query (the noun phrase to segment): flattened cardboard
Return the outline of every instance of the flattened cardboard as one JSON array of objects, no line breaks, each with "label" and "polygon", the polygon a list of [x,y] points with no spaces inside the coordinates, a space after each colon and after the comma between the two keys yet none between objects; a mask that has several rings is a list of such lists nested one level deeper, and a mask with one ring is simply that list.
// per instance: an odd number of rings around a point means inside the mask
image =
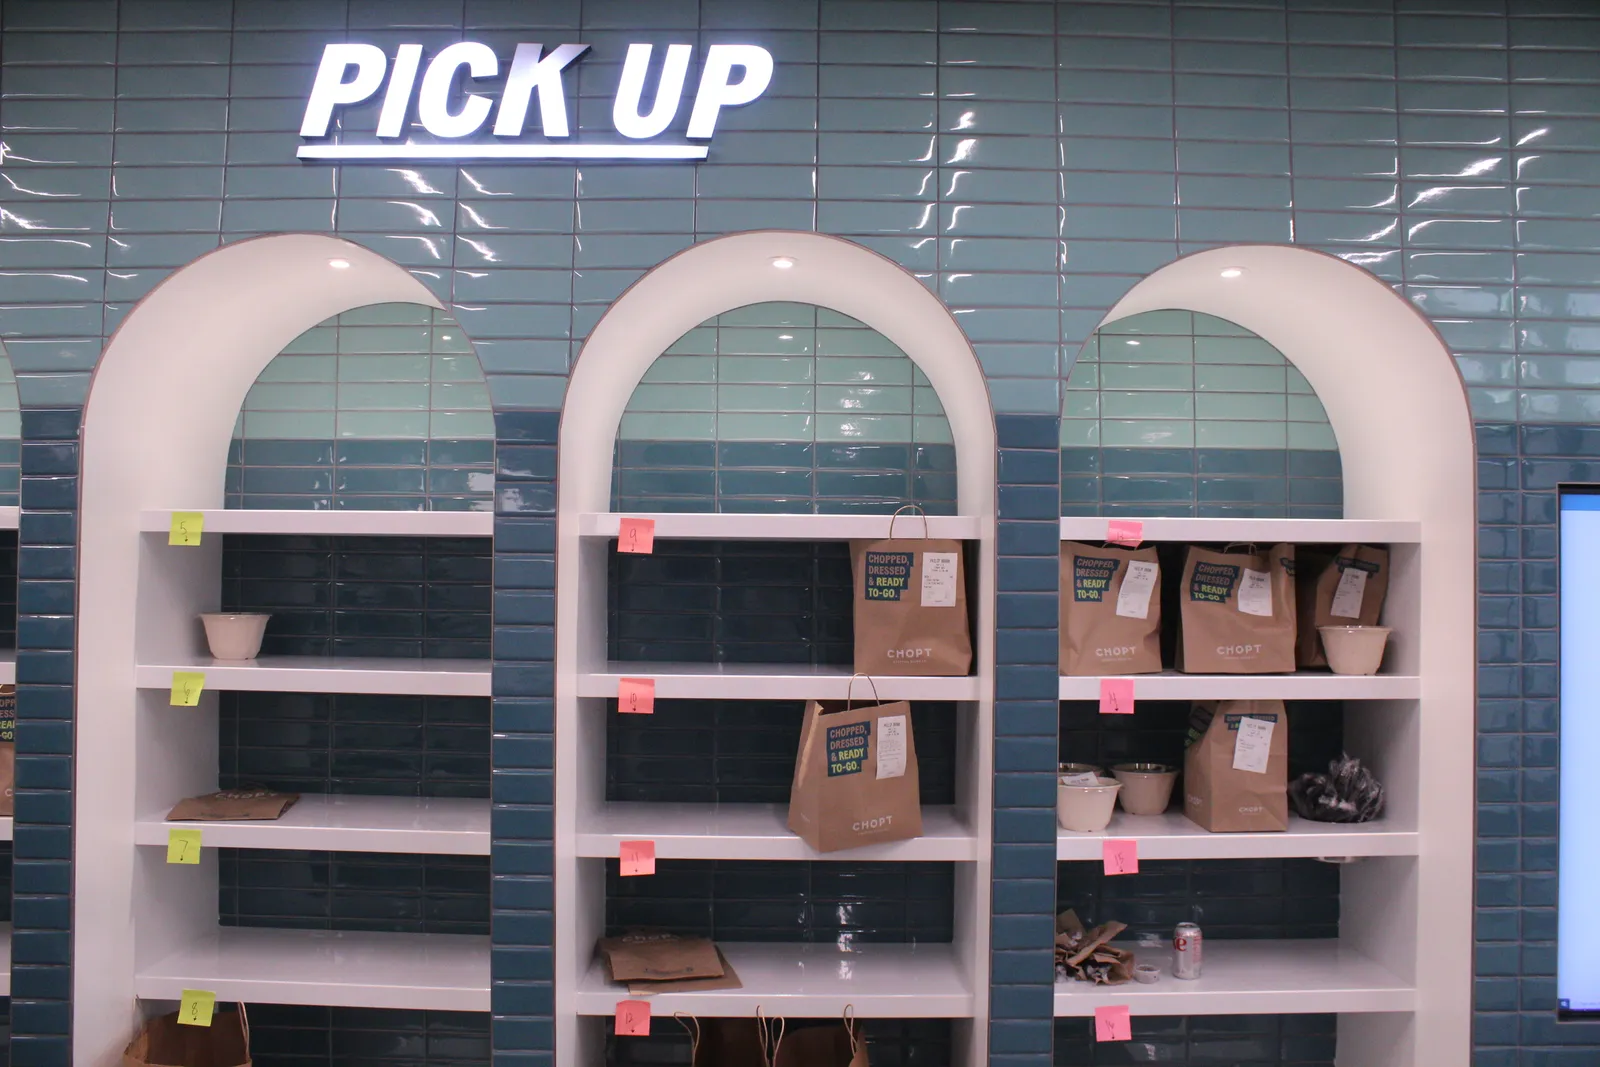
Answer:
[{"label": "flattened cardboard", "polygon": [[299,800],[300,795],[261,789],[234,789],[185,799],[179,802],[166,816],[167,821],[268,821],[278,819]]},{"label": "flattened cardboard", "polygon": [[707,978],[721,978],[724,974],[724,964],[713,942],[705,938],[678,935],[663,931],[633,930],[621,936],[601,939],[598,948],[611,981],[627,983],[641,980],[655,982]]}]

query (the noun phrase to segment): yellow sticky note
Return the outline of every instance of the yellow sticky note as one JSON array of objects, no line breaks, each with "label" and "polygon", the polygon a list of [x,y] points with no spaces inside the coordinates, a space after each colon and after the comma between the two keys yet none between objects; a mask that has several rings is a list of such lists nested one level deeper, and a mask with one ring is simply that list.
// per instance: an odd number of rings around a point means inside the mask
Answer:
[{"label": "yellow sticky note", "polygon": [[171,525],[169,535],[169,545],[180,546],[198,546],[201,542],[203,527],[203,512],[172,512],[171,517]]},{"label": "yellow sticky note", "polygon": [[197,829],[180,829],[174,828],[169,831],[169,840],[167,848],[167,863],[172,864],[199,864],[202,844],[202,831]]},{"label": "yellow sticky note", "polygon": [[212,1025],[216,999],[216,993],[208,991],[185,989],[181,991],[181,999],[177,1022],[184,1025],[208,1027]]},{"label": "yellow sticky note", "polygon": [[204,686],[205,678],[204,672],[173,671],[170,703],[173,706],[197,707]]}]

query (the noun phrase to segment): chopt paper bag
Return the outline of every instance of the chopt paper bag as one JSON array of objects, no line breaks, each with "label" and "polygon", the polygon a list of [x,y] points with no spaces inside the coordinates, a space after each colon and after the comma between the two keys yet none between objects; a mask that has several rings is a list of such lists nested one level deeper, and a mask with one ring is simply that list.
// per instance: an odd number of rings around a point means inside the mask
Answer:
[{"label": "chopt paper bag", "polygon": [[721,950],[716,949],[717,959],[723,970],[722,976],[660,980],[633,980],[627,983],[630,995],[651,995],[663,993],[738,989],[743,988],[741,981]]},{"label": "chopt paper bag", "polygon": [[1332,559],[1319,567],[1303,566],[1298,576],[1299,622],[1296,652],[1297,665],[1304,667],[1328,666],[1318,627],[1346,625],[1374,626],[1379,623],[1389,583],[1389,551],[1384,548],[1353,544],[1343,546]]},{"label": "chopt paper bag", "polygon": [[1181,631],[1177,654],[1177,669],[1189,673],[1268,673],[1291,672],[1295,669],[1296,616],[1293,545],[1279,544],[1266,551],[1219,552],[1194,546],[1188,548],[1179,595]]},{"label": "chopt paper bag", "polygon": [[972,657],[962,545],[956,540],[894,537],[894,522],[891,518],[888,540],[851,542],[855,671],[871,675],[965,676],[970,672]]},{"label": "chopt paper bag", "polygon": [[651,981],[672,981],[695,978],[721,978],[725,974],[720,955],[711,940],[705,938],[681,936],[662,931],[632,930],[620,936],[600,939],[598,946],[611,980],[616,982]]},{"label": "chopt paper bag", "polygon": [[2,685],[0,689],[0,816],[12,816],[14,812],[15,761],[15,725],[16,691],[14,685]]},{"label": "chopt paper bag", "polygon": [[777,1051],[775,1067],[869,1067],[867,1045],[859,1023],[853,1017],[852,1011],[847,1007],[842,1021],[799,1027],[791,1025],[784,1032]]},{"label": "chopt paper bag", "polygon": [[918,767],[908,702],[904,701],[853,706],[846,702],[810,702],[806,707],[792,789],[787,826],[816,850],[824,852],[914,838],[922,834]]},{"label": "chopt paper bag", "polygon": [[713,1018],[701,1021],[692,1016],[675,1015],[691,1038],[691,1067],[774,1067],[775,1056],[781,1048],[785,1025],[783,1018]]},{"label": "chopt paper bag", "polygon": [[123,1067],[251,1067],[252,1062],[249,1050],[249,1030],[242,1011],[216,1011],[209,1027],[178,1024],[178,1013],[174,1012],[151,1019],[125,1049],[122,1059]]},{"label": "chopt paper bag", "polygon": [[253,821],[278,819],[299,800],[299,794],[283,793],[262,789],[234,789],[185,799],[179,802],[166,816],[167,821]]},{"label": "chopt paper bag", "polygon": [[1162,670],[1160,643],[1161,585],[1156,547],[1142,549],[1098,548],[1066,541],[1061,546],[1060,599],[1060,671],[1066,675],[1094,675],[1150,673]]},{"label": "chopt paper bag", "polygon": [[1197,701],[1192,709],[1184,767],[1184,809],[1186,817],[1211,832],[1283,831],[1288,827],[1288,720],[1282,700]]}]

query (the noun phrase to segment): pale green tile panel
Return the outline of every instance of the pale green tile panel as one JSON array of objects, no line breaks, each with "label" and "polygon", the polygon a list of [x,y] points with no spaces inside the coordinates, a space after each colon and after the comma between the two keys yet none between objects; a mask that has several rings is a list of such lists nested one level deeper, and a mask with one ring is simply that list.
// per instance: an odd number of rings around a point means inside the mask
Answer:
[{"label": "pale green tile panel", "polygon": [[1069,390],[1065,396],[1063,415],[1065,418],[1082,419],[1098,418],[1100,413],[1100,394],[1098,390]]},{"label": "pale green tile panel", "polygon": [[1176,310],[1160,310],[1127,317],[1104,325],[1099,329],[1103,337],[1125,334],[1147,334],[1187,336],[1193,332],[1191,312]]},{"label": "pale green tile panel", "polygon": [[247,438],[260,439],[330,440],[336,435],[335,413],[331,410],[301,412],[271,412],[249,411],[244,414],[244,433]]},{"label": "pale green tile panel", "polygon": [[932,383],[921,370],[914,361],[911,361],[909,356],[905,357],[911,368],[911,376],[912,384],[919,388],[932,388]]},{"label": "pale green tile panel", "polygon": [[845,327],[846,328],[866,328],[864,323],[851,317],[828,308],[816,307],[816,325],[821,329]]},{"label": "pale green tile panel", "polygon": [[1285,357],[1269,344],[1257,338],[1218,338],[1196,337],[1194,341],[1195,361],[1199,363],[1248,364],[1280,365],[1285,362]]},{"label": "pale green tile panel", "polygon": [[339,380],[344,383],[429,382],[432,376],[432,357],[424,352],[419,354],[353,355],[341,355],[338,359]]},{"label": "pale green tile panel", "polygon": [[1192,392],[1195,386],[1194,368],[1191,364],[1137,363],[1126,363],[1103,361],[1099,364],[1101,388],[1107,390],[1159,390]]},{"label": "pale green tile panel", "polygon": [[432,384],[430,392],[430,407],[436,411],[477,411],[489,413],[491,406],[487,384],[482,380],[474,382],[437,381]]},{"label": "pale green tile panel", "polygon": [[717,379],[718,359],[713,355],[661,355],[648,369],[640,381],[653,384],[714,384]]},{"label": "pale green tile panel", "polygon": [[698,327],[685,334],[666,350],[667,355],[690,354],[716,355],[717,351],[717,330],[710,328]]},{"label": "pale green tile panel", "polygon": [[14,385],[16,380],[13,367],[9,358],[5,353],[3,348],[0,348],[0,384],[9,384]]},{"label": "pale green tile panel", "polygon": [[896,356],[907,358],[902,350],[887,338],[875,331],[863,329],[820,329],[816,331],[817,352],[823,355],[848,356]]},{"label": "pale green tile panel", "polygon": [[717,388],[710,385],[648,385],[640,384],[635,390],[629,404],[629,409],[644,412],[689,412],[696,411],[713,412],[717,410]]},{"label": "pale green tile panel", "polygon": [[436,353],[449,353],[471,355],[473,351],[470,341],[459,327],[451,326],[436,327],[431,331],[432,351]]},{"label": "pale green tile panel", "polygon": [[445,381],[483,381],[481,366],[474,355],[435,354],[431,356],[432,380],[436,382]]},{"label": "pale green tile panel", "polygon": [[810,413],[816,409],[816,397],[812,387],[805,385],[725,385],[718,386],[715,405],[718,412],[767,412]]},{"label": "pale green tile panel", "polygon": [[1338,446],[1331,425],[1310,423],[1289,423],[1288,428],[1288,447],[1294,449],[1336,451]]},{"label": "pale green tile panel", "polygon": [[725,355],[714,361],[714,372],[721,384],[809,384],[819,371],[818,362],[813,356],[741,356]]},{"label": "pale green tile panel", "polygon": [[489,410],[454,411],[434,410],[430,414],[429,428],[430,436],[435,439],[474,439],[493,438],[495,434],[494,418]]},{"label": "pale green tile panel", "polygon": [[291,411],[332,411],[336,406],[336,387],[332,384],[287,384],[259,383],[252,387],[248,395],[246,410]]},{"label": "pale green tile panel", "polygon": [[721,327],[786,327],[811,328],[816,325],[817,308],[813,305],[785,302],[768,302],[748,306],[723,313],[715,320]]},{"label": "pale green tile panel", "polygon": [[941,415],[937,417],[918,414],[913,418],[913,440],[919,444],[953,444],[953,436],[947,419]]},{"label": "pale green tile panel", "polygon": [[1251,393],[1222,393],[1202,392],[1194,395],[1196,419],[1208,420],[1273,421],[1282,422],[1287,418],[1286,399],[1283,394]]},{"label": "pale green tile panel", "polygon": [[1128,420],[1108,420],[1100,422],[1101,445],[1108,448],[1121,447],[1178,448],[1195,447],[1195,423],[1188,421]]},{"label": "pale green tile panel", "polygon": [[1099,362],[1128,361],[1174,363],[1188,364],[1194,362],[1194,342],[1188,337],[1144,336],[1110,336],[1101,338],[1099,345]]},{"label": "pale green tile panel", "polygon": [[739,414],[723,413],[717,417],[717,439],[725,441],[774,441],[809,442],[813,440],[816,416],[806,413]]},{"label": "pale green tile panel", "polygon": [[428,352],[434,328],[427,326],[383,326],[347,327],[341,326],[339,330],[339,351],[346,354],[355,353],[409,353]]},{"label": "pale green tile panel", "polygon": [[937,416],[944,416],[945,412],[936,392],[929,386],[928,388],[917,388],[912,391],[914,413],[918,415]]},{"label": "pale green tile panel", "polygon": [[306,331],[294,339],[283,349],[283,353],[336,354],[339,350],[338,330],[330,326],[322,325]]},{"label": "pale green tile panel", "polygon": [[1100,422],[1096,419],[1072,418],[1063,418],[1061,425],[1061,446],[1066,447],[1099,447],[1101,443]]},{"label": "pale green tile panel", "polygon": [[1238,365],[1201,365],[1195,368],[1195,388],[1201,391],[1236,392],[1257,392],[1283,394],[1286,390],[1285,366]]},{"label": "pale green tile panel", "polygon": [[1281,422],[1207,421],[1196,423],[1196,445],[1201,448],[1282,449],[1287,447],[1286,423]]},{"label": "pale green tile panel", "polygon": [[1321,423],[1326,424],[1328,420],[1324,407],[1314,395],[1288,395],[1287,400],[1287,416],[1289,420],[1297,422]]},{"label": "pale green tile panel", "polygon": [[1288,392],[1295,394],[1314,394],[1314,390],[1304,375],[1291,365],[1286,365],[1286,379]]},{"label": "pale green tile panel", "polygon": [[20,412],[14,409],[0,410],[0,439],[13,440],[20,438],[21,432]]},{"label": "pale green tile panel", "polygon": [[1086,364],[1080,361],[1070,372],[1067,383],[1068,392],[1096,390],[1100,388],[1101,377],[1098,363]]},{"label": "pale green tile panel", "polygon": [[715,440],[717,436],[717,419],[714,413],[647,413],[631,411],[624,414],[621,420],[619,436],[627,440]]},{"label": "pale green tile panel", "polygon": [[1095,334],[1082,346],[1076,358],[1077,364],[1099,362],[1099,335]]},{"label": "pale green tile panel", "polygon": [[337,413],[337,436],[346,439],[426,439],[429,432],[430,413],[426,409],[408,412],[388,411],[341,411]]},{"label": "pale green tile panel", "polygon": [[[337,380],[339,358],[335,355],[299,355],[281,354],[269,362],[258,377],[257,382],[284,383],[332,382]],[[252,403],[248,395],[244,406],[249,407]]]},{"label": "pale green tile panel", "polygon": [[367,306],[350,310],[339,316],[337,322],[340,327],[433,325],[436,321],[437,310],[420,304],[392,302]]},{"label": "pale green tile panel", "polygon": [[358,383],[342,384],[339,389],[338,406],[339,411],[394,411],[398,412],[427,411],[430,406],[430,384],[424,383]]},{"label": "pale green tile panel", "polygon": [[718,351],[722,356],[739,355],[809,355],[815,351],[814,333],[808,330],[773,327],[768,328],[751,327],[747,328],[722,328],[718,330]]},{"label": "pale green tile panel", "polygon": [[1185,419],[1195,417],[1195,395],[1190,393],[1136,392],[1117,392],[1106,390],[1101,392],[1103,418],[1134,419],[1148,418],[1163,419]]},{"label": "pale green tile panel", "polygon": [[870,383],[888,386],[910,386],[915,384],[914,366],[907,357],[841,357],[819,357],[816,361],[818,383],[840,385],[859,383]]},{"label": "pale green tile panel", "polygon": [[816,425],[816,440],[823,442],[846,442],[851,441],[893,443],[903,443],[911,440],[912,420],[910,415],[848,415],[818,414]]},{"label": "pale green tile panel", "polygon": [[1202,313],[1193,313],[1194,333],[1198,336],[1255,338],[1253,332],[1228,320]]},{"label": "pale green tile panel", "polygon": [[819,413],[832,412],[855,412],[891,415],[912,413],[912,390],[908,387],[846,386],[818,386],[816,398],[816,406]]}]

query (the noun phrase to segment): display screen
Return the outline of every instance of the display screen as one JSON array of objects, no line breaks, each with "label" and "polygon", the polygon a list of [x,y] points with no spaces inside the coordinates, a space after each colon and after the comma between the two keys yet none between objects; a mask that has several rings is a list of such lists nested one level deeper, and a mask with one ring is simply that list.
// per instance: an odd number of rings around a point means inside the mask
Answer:
[{"label": "display screen", "polygon": [[1560,746],[1558,948],[1557,998],[1562,1012],[1600,1012],[1600,917],[1595,908],[1600,899],[1600,772],[1600,659],[1600,491],[1600,486],[1562,489],[1559,514],[1560,602]]}]

